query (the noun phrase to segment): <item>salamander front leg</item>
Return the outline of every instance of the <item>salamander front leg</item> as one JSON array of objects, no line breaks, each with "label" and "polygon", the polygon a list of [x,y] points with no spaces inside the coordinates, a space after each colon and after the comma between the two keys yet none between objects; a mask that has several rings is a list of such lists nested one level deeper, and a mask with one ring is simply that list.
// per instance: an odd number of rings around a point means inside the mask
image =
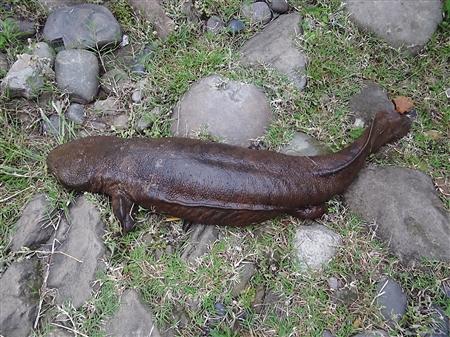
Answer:
[{"label": "salamander front leg", "polygon": [[116,216],[120,223],[122,228],[122,233],[125,234],[129,232],[133,228],[135,223],[130,214],[132,209],[133,204],[126,196],[121,193],[117,193],[112,196],[112,207],[114,215]]},{"label": "salamander front leg", "polygon": [[321,204],[323,205],[315,205],[292,211],[289,212],[289,214],[295,217],[302,219],[313,219],[321,217],[326,211],[327,209],[325,204]]}]

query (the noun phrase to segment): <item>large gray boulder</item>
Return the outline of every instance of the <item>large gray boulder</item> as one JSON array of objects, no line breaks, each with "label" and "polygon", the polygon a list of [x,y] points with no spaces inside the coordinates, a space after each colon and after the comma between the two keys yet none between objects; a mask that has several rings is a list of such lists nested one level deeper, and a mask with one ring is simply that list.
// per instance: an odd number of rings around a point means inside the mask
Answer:
[{"label": "large gray boulder", "polygon": [[101,260],[105,252],[105,248],[102,239],[104,231],[104,225],[101,220],[99,212],[92,203],[87,200],[85,196],[81,196],[70,208],[67,223],[60,224],[63,233],[58,233],[58,240],[64,242],[52,256],[52,262],[48,279],[48,288],[57,288],[56,303],[61,304],[65,302],[71,302],[76,309],[84,304],[91,296],[92,288],[92,283],[95,279],[96,273],[104,268],[104,266]]},{"label": "large gray boulder", "polygon": [[172,124],[172,131],[175,136],[194,136],[203,132],[217,138],[226,143],[245,146],[250,145],[252,139],[263,136],[272,119],[272,112],[267,98],[263,91],[253,85],[227,79],[217,75],[213,75],[202,79],[191,87],[174,109],[174,120]]},{"label": "large gray boulder", "polygon": [[19,97],[32,98],[39,95],[44,85],[46,76],[48,78],[52,77],[52,71],[50,68],[50,60],[26,54],[19,55],[17,60],[11,67],[1,83],[2,88],[7,91],[10,97]]},{"label": "large gray boulder", "polygon": [[267,65],[277,70],[288,77],[298,89],[302,90],[306,84],[306,70],[307,58],[295,45],[294,41],[297,36],[302,33],[300,26],[301,18],[298,13],[290,13],[292,14],[282,15],[268,25],[267,27],[244,44],[240,51],[242,54],[241,61],[244,65],[253,64],[262,64]]},{"label": "large gray boulder", "polygon": [[383,1],[375,0],[344,0],[345,5],[349,13],[352,20],[363,29],[374,33],[386,41],[395,48],[404,47],[412,53],[415,54],[421,50],[431,37],[442,20],[442,4],[441,0],[417,0],[413,1],[395,0],[387,0]]},{"label": "large gray boulder", "polygon": [[99,64],[96,56],[94,53],[80,49],[71,49],[67,50],[63,50],[57,54],[55,64],[55,70],[56,80],[58,88],[70,94],[71,100],[78,103],[84,104],[93,101],[98,92],[99,84]]},{"label": "large gray boulder", "polygon": [[55,9],[48,17],[43,32],[44,39],[54,47],[61,47],[61,43],[66,49],[73,48],[95,48],[102,49],[120,44],[122,37],[121,27],[110,11],[104,6],[92,4],[81,4]]},{"label": "large gray boulder", "polygon": [[46,242],[50,237],[54,231],[53,227],[50,223],[51,212],[50,203],[44,194],[37,194],[26,205],[15,227],[16,231],[11,240],[10,247],[12,251],[18,251],[23,247],[27,247],[32,249],[37,248],[37,246]]},{"label": "large gray boulder", "polygon": [[106,322],[106,335],[110,337],[159,337],[161,336],[156,326],[149,308],[143,304],[138,293],[134,290],[127,290],[122,295],[119,309],[117,313]]},{"label": "large gray boulder", "polygon": [[39,276],[39,264],[36,258],[13,263],[6,271],[0,279],[0,297],[1,301],[0,308],[0,335],[11,337],[22,337],[30,335],[37,313],[38,298],[36,294],[41,285],[41,280]]},{"label": "large gray boulder", "polygon": [[388,167],[384,168],[369,168],[362,171],[357,179],[344,194],[350,209],[360,215],[368,222],[376,221],[376,234],[387,243],[395,254],[402,260],[407,263],[424,257],[444,261],[450,261],[450,217],[437,194],[430,177],[423,173],[415,170],[397,167]]}]

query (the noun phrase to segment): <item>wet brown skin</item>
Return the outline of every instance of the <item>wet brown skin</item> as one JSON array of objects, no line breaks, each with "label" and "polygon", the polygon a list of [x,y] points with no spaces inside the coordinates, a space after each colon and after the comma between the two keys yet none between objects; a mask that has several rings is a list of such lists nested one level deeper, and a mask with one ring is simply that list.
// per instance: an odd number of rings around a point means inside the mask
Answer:
[{"label": "wet brown skin", "polygon": [[111,136],[101,136],[82,138],[59,146],[51,151],[47,159],[48,168],[65,187],[76,190],[107,194],[111,197],[113,211],[126,233],[135,225],[130,213],[134,203],[196,223],[239,226],[257,223],[286,213],[301,218],[319,218],[325,211],[324,203],[335,195],[343,193],[356,177],[368,155],[386,143],[400,138],[407,134],[411,125],[411,118],[407,115],[401,115],[396,112],[380,112],[361,137],[344,149],[334,154],[307,157],[291,156],[271,151],[253,150],[224,144],[184,138],[147,139],[143,138],[123,139]]}]

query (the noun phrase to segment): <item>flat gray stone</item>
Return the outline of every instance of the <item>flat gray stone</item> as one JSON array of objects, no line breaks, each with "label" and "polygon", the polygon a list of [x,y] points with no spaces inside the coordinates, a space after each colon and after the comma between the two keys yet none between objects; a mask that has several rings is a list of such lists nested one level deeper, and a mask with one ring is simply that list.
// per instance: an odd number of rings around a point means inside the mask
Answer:
[{"label": "flat gray stone", "polygon": [[151,23],[154,27],[157,33],[158,37],[163,39],[167,38],[170,33],[174,31],[175,27],[175,23],[166,14],[163,8],[158,0],[148,0],[144,1],[140,0],[129,0],[130,5],[134,8],[134,10]]},{"label": "flat gray stone", "polygon": [[181,256],[182,259],[187,262],[194,262],[208,252],[209,252],[212,245],[218,238],[219,232],[218,227],[210,225],[195,224],[192,225],[192,229],[189,240]]},{"label": "flat gray stone", "polygon": [[241,61],[244,65],[253,64],[262,64],[267,65],[277,70],[288,77],[288,78],[298,89],[302,90],[306,84],[306,71],[307,57],[294,45],[294,40],[296,36],[302,33],[300,26],[301,18],[298,13],[290,13],[292,14],[282,15],[268,25],[267,27],[244,44],[240,51],[242,54]]},{"label": "flat gray stone", "polygon": [[205,132],[214,137],[218,138],[223,142],[236,145],[249,146],[252,139],[263,136],[272,119],[272,112],[266,95],[256,86],[226,79],[217,75],[213,75],[202,79],[191,87],[174,109],[174,120],[172,124],[172,131],[174,135],[179,136],[191,137]]},{"label": "flat gray stone", "polygon": [[400,320],[406,312],[407,304],[407,298],[400,284],[393,280],[389,278],[384,278],[377,283],[377,289],[376,302],[380,309],[381,314],[387,321],[391,326]]},{"label": "flat gray stone", "polygon": [[91,297],[92,287],[91,283],[95,280],[96,273],[104,267],[101,259],[106,251],[102,240],[104,225],[100,218],[100,214],[93,204],[88,201],[85,196],[81,196],[76,201],[69,209],[69,215],[67,221],[70,227],[63,236],[64,237],[63,244],[57,250],[65,254],[57,253],[53,254],[51,266],[48,281],[48,287],[57,289],[56,304],[62,304],[65,302],[71,302],[76,309],[82,305]]},{"label": "flat gray stone", "polygon": [[41,244],[45,243],[50,237],[55,230],[49,222],[51,215],[50,203],[44,194],[37,194],[27,203],[15,227],[16,231],[13,235],[10,246],[12,252],[18,251],[23,247],[27,247],[33,249],[37,248]]},{"label": "flat gray stone", "polygon": [[284,147],[279,152],[289,155],[304,156],[314,156],[324,154],[328,152],[325,146],[318,141],[314,138],[304,133],[300,132],[296,132],[292,140]]},{"label": "flat gray stone", "polygon": [[331,260],[337,252],[337,248],[341,245],[341,236],[324,226],[319,224],[313,224],[308,226],[301,226],[297,229],[294,241],[294,245],[296,249],[297,256],[302,270],[319,270]]},{"label": "flat gray stone", "polygon": [[72,103],[68,108],[66,112],[65,111],[65,116],[70,120],[76,124],[80,124],[79,125],[83,124],[83,123],[85,119],[85,110],[83,105],[75,103]]},{"label": "flat gray stone", "polygon": [[70,49],[68,50],[63,50],[57,54],[55,64],[55,71],[57,86],[62,90],[69,93],[72,101],[83,104],[93,101],[98,92],[99,84],[98,76],[99,74],[99,64],[96,55],[88,51],[80,49]]},{"label": "flat gray stone", "polygon": [[287,12],[289,8],[288,2],[285,0],[269,0],[268,2],[269,6],[273,11],[281,14]]},{"label": "flat gray stone", "polygon": [[223,31],[225,27],[223,20],[220,17],[216,16],[212,16],[207,20],[206,27],[207,31],[209,31],[215,34],[217,34]]},{"label": "flat gray stone", "polygon": [[235,297],[239,296],[248,286],[248,284],[250,280],[256,272],[257,271],[256,266],[254,263],[242,263],[242,264],[239,269],[239,273],[237,282],[233,285],[231,292],[232,296]]},{"label": "flat gray stone", "polygon": [[448,249],[450,240],[450,217],[438,196],[430,177],[419,171],[397,167],[375,168],[363,169],[356,180],[345,193],[345,197],[351,210],[361,216],[367,222],[376,221],[376,234],[389,245],[394,254],[398,256],[402,261],[407,263],[419,260],[424,257],[435,260],[450,262],[450,250]]},{"label": "flat gray stone", "polygon": [[395,107],[391,100],[388,98],[387,93],[382,87],[375,83],[367,81],[360,92],[351,97],[349,104],[350,111],[356,125],[361,126],[369,125],[375,116],[380,111],[385,111],[389,112],[395,110]]},{"label": "flat gray stone", "polygon": [[53,67],[56,55],[54,50],[45,42],[38,42],[32,46],[31,51],[32,55],[34,55],[41,58],[45,58],[50,60],[50,67]]},{"label": "flat gray stone", "polygon": [[39,264],[36,258],[13,263],[6,271],[0,279],[0,296],[1,300],[0,313],[0,335],[11,337],[22,337],[31,335],[33,325],[37,314],[38,297],[36,297],[36,293],[40,287],[42,281],[39,276]]},{"label": "flat gray stone", "polygon": [[161,336],[155,324],[151,311],[147,306],[143,304],[138,293],[134,290],[128,290],[123,293],[118,312],[110,319],[106,322],[106,335],[109,337],[159,337]]},{"label": "flat gray stone", "polygon": [[352,20],[363,29],[374,33],[386,41],[395,48],[404,47],[412,53],[415,54],[421,50],[431,37],[442,20],[442,2],[439,0],[417,0],[413,1],[393,0],[345,0],[344,2]]},{"label": "flat gray stone", "polygon": [[3,79],[1,84],[2,88],[8,92],[11,97],[19,97],[32,98],[38,96],[44,85],[44,81],[46,77],[51,77],[50,60],[42,59],[38,57],[26,54],[18,55],[18,60],[13,64],[6,75]]},{"label": "flat gray stone", "polygon": [[96,115],[101,116],[114,115],[118,113],[119,109],[118,98],[117,98],[111,96],[103,100],[98,100],[94,103],[93,107],[93,111]]},{"label": "flat gray stone", "polygon": [[122,32],[120,26],[108,8],[100,5],[90,4],[81,4],[72,6],[59,8],[50,13],[47,19],[43,32],[43,36],[46,41],[54,47],[59,47],[63,46],[67,49],[74,48],[94,48],[103,49],[107,47],[113,47],[120,44],[122,40]]},{"label": "flat gray stone", "polygon": [[250,4],[244,3],[241,8],[242,15],[246,18],[252,23],[260,23],[264,24],[268,23],[271,19],[272,15],[271,11],[268,5],[264,2],[255,2]]}]

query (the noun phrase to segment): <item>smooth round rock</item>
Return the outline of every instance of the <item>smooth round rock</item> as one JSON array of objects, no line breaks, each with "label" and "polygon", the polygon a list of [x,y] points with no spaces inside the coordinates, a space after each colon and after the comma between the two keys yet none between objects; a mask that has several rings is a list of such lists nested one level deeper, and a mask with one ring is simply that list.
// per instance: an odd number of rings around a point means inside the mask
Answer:
[{"label": "smooth round rock", "polygon": [[172,124],[173,135],[190,137],[205,133],[217,138],[226,143],[248,147],[253,139],[263,136],[272,119],[272,112],[267,97],[261,89],[253,85],[226,79],[215,74],[202,79],[193,85],[180,101],[174,109],[174,120]]},{"label": "smooth round rock", "polygon": [[70,105],[65,114],[66,117],[73,122],[80,125],[84,123],[85,117],[85,110],[83,105],[75,103],[74,103]]},{"label": "smooth round rock", "polygon": [[66,49],[73,48],[95,48],[102,49],[115,46],[121,43],[122,39],[122,31],[120,25],[109,10],[104,6],[92,4],[81,4],[73,6],[65,7],[54,10],[48,17],[43,32],[44,39],[54,47],[61,47],[61,43]]},{"label": "smooth round rock", "polygon": [[228,27],[230,33],[235,34],[240,32],[245,29],[245,24],[241,21],[237,19],[233,19],[229,22]]},{"label": "smooth round rock", "polygon": [[211,16],[207,21],[206,26],[207,30],[215,34],[217,34],[223,31],[224,29],[224,23],[222,19],[220,17],[216,16]]},{"label": "smooth round rock", "polygon": [[55,71],[57,86],[62,90],[69,93],[72,101],[83,104],[93,101],[98,91],[99,85],[98,74],[99,76],[99,64],[96,55],[88,51],[80,49],[70,49],[68,50],[64,50],[58,53],[55,62]]},{"label": "smooth round rock", "polygon": [[384,278],[378,282],[377,287],[377,293],[376,302],[380,309],[382,316],[391,324],[400,320],[406,312],[407,304],[407,298],[401,286],[395,281],[389,278]]},{"label": "smooth round rock", "polygon": [[45,58],[50,60],[50,64],[52,68],[53,67],[55,59],[55,51],[45,42],[37,42],[32,48],[31,53],[41,58]]},{"label": "smooth round rock", "polygon": [[131,96],[132,101],[135,103],[140,103],[142,101],[143,93],[142,95],[142,90],[138,89],[137,89],[135,90],[134,90]]},{"label": "smooth round rock", "polygon": [[385,40],[392,46],[396,48],[403,47],[415,54],[421,50],[431,37],[442,20],[442,0],[417,0],[413,1],[395,0],[387,0],[383,1],[375,0],[344,0],[346,8],[350,14],[350,19],[363,29],[374,33],[378,36]]},{"label": "smooth round rock", "polygon": [[270,7],[273,11],[281,14],[287,12],[289,8],[289,6],[286,0],[270,0],[268,3]]},{"label": "smooth round rock", "polygon": [[242,15],[248,19],[252,23],[260,23],[264,24],[268,23],[271,19],[272,15],[271,11],[268,5],[264,2],[257,2],[249,4],[244,4],[241,9]]}]

